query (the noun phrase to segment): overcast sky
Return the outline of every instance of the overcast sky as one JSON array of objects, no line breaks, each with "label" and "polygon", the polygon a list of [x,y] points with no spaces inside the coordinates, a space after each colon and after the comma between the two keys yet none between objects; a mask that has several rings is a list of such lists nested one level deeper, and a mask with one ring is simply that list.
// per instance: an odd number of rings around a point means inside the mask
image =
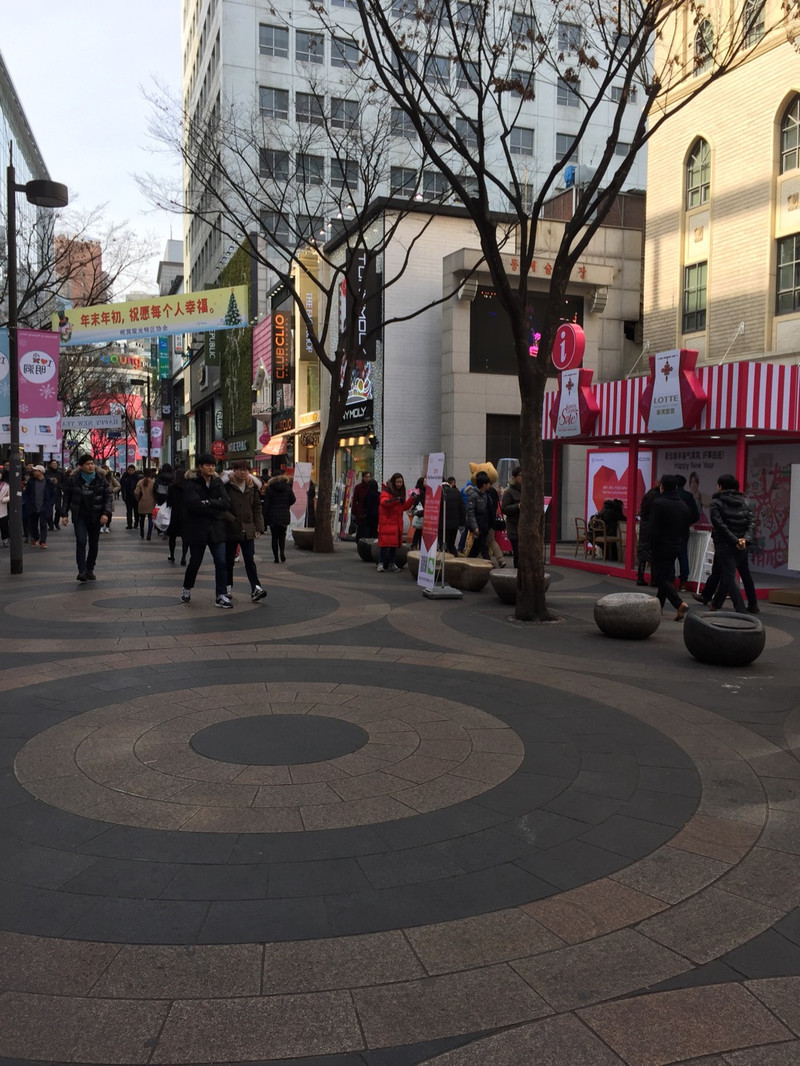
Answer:
[{"label": "overcast sky", "polygon": [[155,287],[155,267],[168,237],[183,240],[181,217],[153,211],[138,189],[134,175],[149,172],[163,173],[169,168],[164,155],[152,155],[147,129],[149,106],[143,97],[143,88],[151,87],[156,77],[177,94],[181,75],[181,0],[142,0],[126,5],[100,0],[75,0],[67,5],[57,0],[0,0],[0,50],[52,179],[68,185],[72,202],[85,211],[107,203],[106,219],[118,223],[126,221],[138,232],[156,234],[158,251],[148,287]]}]

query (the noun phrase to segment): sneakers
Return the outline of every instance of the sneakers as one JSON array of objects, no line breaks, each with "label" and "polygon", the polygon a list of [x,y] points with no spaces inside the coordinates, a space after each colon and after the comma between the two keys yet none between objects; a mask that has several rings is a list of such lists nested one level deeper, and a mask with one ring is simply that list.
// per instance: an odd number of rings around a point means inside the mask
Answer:
[{"label": "sneakers", "polygon": [[77,576],[77,581],[83,583],[88,582],[88,576],[86,572],[79,572]]},{"label": "sneakers", "polygon": [[384,572],[384,568],[383,564],[379,563],[376,568],[376,569],[378,573],[382,573]]},{"label": "sneakers", "polygon": [[232,609],[233,605],[230,599],[227,595],[221,595],[216,598],[215,602],[215,606],[219,608],[226,609]]},{"label": "sneakers", "polygon": [[92,571],[87,571],[86,574],[86,579],[89,581],[95,581],[96,579],[95,573]]},{"label": "sneakers", "polygon": [[390,565],[389,570],[391,572],[400,572],[400,567],[393,563],[393,564]]},{"label": "sneakers", "polygon": [[267,592],[259,585],[255,585],[252,591],[251,598],[251,602],[257,602],[263,599],[267,596]]},{"label": "sneakers", "polygon": [[183,588],[181,594],[181,601],[184,603],[189,603],[191,600],[191,592],[189,589]]},{"label": "sneakers", "polygon": [[233,586],[228,584],[227,589],[227,596],[229,597],[232,595],[233,591]]},{"label": "sneakers", "polygon": [[39,546],[41,550],[42,549],[47,549],[47,545],[46,542],[40,542]]},{"label": "sneakers", "polygon": [[746,609],[747,613],[754,614],[760,613],[760,607],[756,604],[748,605]]},{"label": "sneakers", "polygon": [[38,541],[35,539],[31,539],[30,542],[30,546],[34,547],[38,545]]}]

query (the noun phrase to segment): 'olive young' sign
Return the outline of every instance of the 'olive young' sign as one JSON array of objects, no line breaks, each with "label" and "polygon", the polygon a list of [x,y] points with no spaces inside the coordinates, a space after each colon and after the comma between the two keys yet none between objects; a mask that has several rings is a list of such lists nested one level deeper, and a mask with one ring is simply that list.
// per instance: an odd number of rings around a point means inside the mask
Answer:
[{"label": "'olive young' sign", "polygon": [[235,286],[201,292],[149,297],[122,303],[64,309],[52,316],[52,329],[59,334],[61,346],[157,337],[238,328],[249,325],[248,286]]}]

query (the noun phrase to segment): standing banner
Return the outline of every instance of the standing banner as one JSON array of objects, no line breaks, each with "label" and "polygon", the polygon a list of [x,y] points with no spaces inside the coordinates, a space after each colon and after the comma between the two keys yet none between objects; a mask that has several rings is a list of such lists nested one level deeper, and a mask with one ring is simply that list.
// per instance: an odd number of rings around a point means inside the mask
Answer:
[{"label": "standing banner", "polygon": [[355,469],[350,469],[347,474],[345,482],[339,535],[341,540],[349,535],[349,529],[352,506],[353,492],[355,487],[356,477],[356,473]]},{"label": "standing banner", "polygon": [[422,587],[432,589],[435,582],[436,565],[440,520],[443,472],[445,457],[445,453],[431,453],[428,457],[426,477],[427,486],[424,509],[422,534],[420,548],[420,560],[417,583]]},{"label": "standing banner", "polygon": [[606,450],[591,450],[587,453],[586,506],[586,519],[600,511],[606,499],[621,499],[626,519],[633,520],[645,491],[653,484],[653,455],[651,451],[638,451],[638,469],[636,481],[636,499],[632,502],[628,500],[627,482],[628,478],[629,456],[627,449],[610,449]]},{"label": "standing banner", "polygon": [[295,503],[291,505],[290,513],[291,517],[291,528],[307,526],[306,517],[308,505],[308,492],[311,482],[312,464],[307,462],[297,462],[294,467],[293,490],[295,497]]}]

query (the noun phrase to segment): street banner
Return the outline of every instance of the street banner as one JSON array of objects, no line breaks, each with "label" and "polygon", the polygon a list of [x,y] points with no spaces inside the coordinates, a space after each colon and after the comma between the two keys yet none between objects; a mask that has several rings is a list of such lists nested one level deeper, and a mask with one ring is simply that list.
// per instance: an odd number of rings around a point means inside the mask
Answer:
[{"label": "street banner", "polygon": [[152,457],[155,453],[159,458],[163,440],[163,430],[164,424],[163,420],[151,420],[150,427],[150,453]]},{"label": "street banner", "polygon": [[59,335],[61,346],[66,346],[123,340],[140,337],[155,338],[188,333],[196,333],[244,327],[249,323],[248,288],[244,285],[208,290],[203,292],[151,297],[120,303],[66,309],[52,316],[54,335]]},{"label": "street banner", "polygon": [[435,582],[436,562],[438,545],[443,472],[445,457],[445,453],[431,453],[428,457],[426,477],[427,487],[425,498],[422,533],[420,548],[420,560],[417,583],[424,588],[433,588]]},{"label": "street banner", "polygon": [[311,482],[312,464],[307,462],[297,462],[294,467],[293,484],[293,490],[295,497],[295,503],[291,505],[290,513],[291,528],[300,527],[305,527],[307,524],[308,492]]},{"label": "street banner", "polygon": [[134,422],[137,447],[139,451],[142,455],[146,455],[148,451],[148,437],[146,429],[146,423],[145,419],[135,419]]},{"label": "street banner", "polygon": [[57,411],[59,347],[57,335],[50,332],[19,329],[17,333],[19,365],[19,416],[29,419],[52,419]]},{"label": "street banner", "polygon": [[123,418],[121,413],[113,413],[111,414],[95,415],[67,416],[63,417],[61,422],[62,430],[69,432],[83,430],[114,431],[123,431]]},{"label": "street banner", "polygon": [[1,328],[0,333],[0,419],[8,420],[10,416],[9,342],[8,328]]}]

